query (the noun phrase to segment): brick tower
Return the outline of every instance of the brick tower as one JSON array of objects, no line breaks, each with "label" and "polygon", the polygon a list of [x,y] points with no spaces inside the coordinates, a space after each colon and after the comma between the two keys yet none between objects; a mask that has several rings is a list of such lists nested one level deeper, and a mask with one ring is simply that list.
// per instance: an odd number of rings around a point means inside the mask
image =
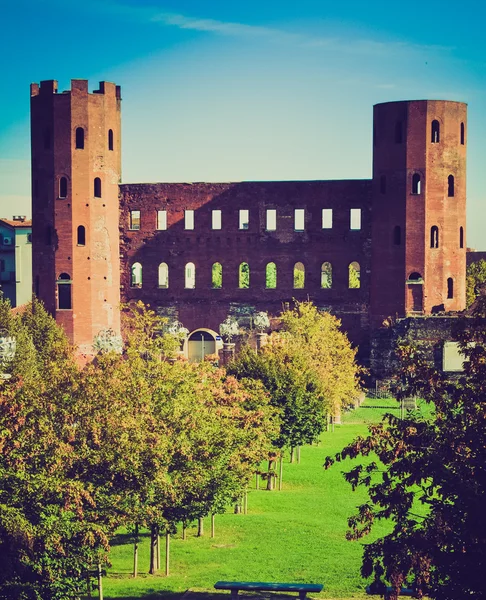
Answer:
[{"label": "brick tower", "polygon": [[464,103],[445,101],[405,101],[379,104],[374,107],[373,154],[372,255],[371,282],[371,322],[376,326],[389,316],[421,315],[444,310],[449,311],[462,310],[465,306],[466,232],[466,129],[467,107]]},{"label": "brick tower", "polygon": [[31,85],[32,201],[33,231],[33,270],[34,292],[76,345],[81,353],[91,354],[94,337],[102,330],[109,328],[120,333],[120,282],[118,194],[121,174],[120,107],[120,88],[111,83],[101,82],[98,90],[89,93],[87,80],[72,80],[70,90],[58,94],[56,81],[51,80]]}]

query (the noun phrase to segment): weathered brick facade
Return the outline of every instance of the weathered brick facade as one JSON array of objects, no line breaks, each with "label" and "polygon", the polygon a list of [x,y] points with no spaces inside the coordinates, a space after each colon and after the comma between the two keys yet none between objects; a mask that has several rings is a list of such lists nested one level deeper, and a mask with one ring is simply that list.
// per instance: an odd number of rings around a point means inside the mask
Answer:
[{"label": "weathered brick facade", "polygon": [[[203,328],[215,331],[228,314],[234,314],[245,324],[253,311],[265,310],[274,315],[294,299],[309,299],[340,317],[353,342],[366,349],[371,327],[377,327],[388,316],[432,313],[443,306],[447,310],[462,310],[465,300],[465,169],[466,105],[444,101],[393,102],[375,106],[373,180],[268,182],[120,184],[120,89],[103,81],[98,91],[89,95],[86,81],[74,80],[70,91],[57,94],[57,82],[50,81],[32,85],[32,134],[34,253],[34,283],[36,292],[74,341],[86,351],[101,328],[119,330],[118,302],[140,299],[179,319],[190,331]],[[67,306],[63,285],[72,288],[72,306]],[[77,138],[79,128],[83,128],[84,142],[82,149]],[[85,238],[79,238],[79,226],[85,227]],[[72,283],[62,283],[63,274],[68,275]],[[67,179],[67,190],[62,189],[62,177]],[[350,279],[350,265],[358,270]]]}]

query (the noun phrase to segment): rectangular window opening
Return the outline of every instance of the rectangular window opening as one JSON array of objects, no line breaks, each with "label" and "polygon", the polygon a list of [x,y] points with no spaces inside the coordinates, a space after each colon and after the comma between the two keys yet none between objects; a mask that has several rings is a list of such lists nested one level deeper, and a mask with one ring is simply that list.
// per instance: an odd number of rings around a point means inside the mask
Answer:
[{"label": "rectangular window opening", "polygon": [[167,228],[167,211],[165,210],[160,210],[158,211],[157,212],[157,230],[166,230]]},{"label": "rectangular window opening", "polygon": [[266,212],[266,230],[269,231],[274,231],[277,229],[276,216],[276,209],[267,209]]},{"label": "rectangular window opening", "polygon": [[331,209],[322,209],[322,229],[332,229],[333,223],[333,210]]},{"label": "rectangular window opening", "polygon": [[294,214],[294,230],[297,231],[304,231],[305,229],[305,209],[295,209]]},{"label": "rectangular window opening", "polygon": [[361,228],[361,209],[351,209],[350,212],[350,229],[353,230],[360,230]]},{"label": "rectangular window opening", "polygon": [[249,210],[247,209],[240,209],[239,212],[239,229],[241,230],[245,230],[249,229]]},{"label": "rectangular window opening", "polygon": [[132,230],[140,230],[141,220],[141,211],[139,210],[133,210],[131,211],[130,212],[130,224],[129,229]]},{"label": "rectangular window opening", "polygon": [[221,230],[222,228],[222,211],[218,209],[214,210],[212,210],[212,229],[215,230]]},{"label": "rectangular window opening", "polygon": [[185,221],[184,228],[187,230],[193,230],[194,228],[194,210],[185,210],[184,213]]}]

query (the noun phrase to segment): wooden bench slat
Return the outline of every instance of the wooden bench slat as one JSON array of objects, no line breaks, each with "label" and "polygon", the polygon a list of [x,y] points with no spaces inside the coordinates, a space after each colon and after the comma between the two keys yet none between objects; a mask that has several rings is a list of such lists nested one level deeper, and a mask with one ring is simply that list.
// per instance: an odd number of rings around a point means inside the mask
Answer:
[{"label": "wooden bench slat", "polygon": [[220,581],[219,581],[214,585],[215,589],[236,590],[259,591],[284,591],[307,592],[313,592],[317,593],[323,590],[323,584],[317,584],[285,583],[257,582]]}]

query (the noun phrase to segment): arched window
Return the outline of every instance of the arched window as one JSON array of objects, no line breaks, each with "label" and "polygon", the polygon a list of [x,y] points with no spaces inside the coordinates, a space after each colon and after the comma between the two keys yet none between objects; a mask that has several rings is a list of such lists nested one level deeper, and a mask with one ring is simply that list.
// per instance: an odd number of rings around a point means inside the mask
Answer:
[{"label": "arched window", "polygon": [[398,120],[395,124],[395,143],[402,143],[403,139],[402,128],[402,121]]},{"label": "arched window", "polygon": [[135,287],[140,288],[142,287],[142,266],[138,261],[131,266],[131,287]]},{"label": "arched window", "polygon": [[77,127],[75,133],[75,148],[78,149],[84,149],[84,129],[81,127]]},{"label": "arched window", "polygon": [[447,280],[447,299],[453,299],[454,295],[454,287],[453,278],[449,277]]},{"label": "arched window", "polygon": [[266,265],[265,278],[265,287],[268,289],[275,289],[277,286],[277,268],[275,262],[271,262]]},{"label": "arched window", "polygon": [[421,177],[419,173],[414,173],[412,176],[412,194],[420,194],[421,192]]},{"label": "arched window", "polygon": [[354,261],[349,264],[348,271],[348,287],[351,289],[355,289],[360,288],[360,266],[358,262]]},{"label": "arched window", "polygon": [[61,273],[57,281],[58,295],[58,310],[72,310],[72,283],[70,275],[66,273]]},{"label": "arched window", "polygon": [[386,177],[385,175],[381,175],[380,178],[380,192],[381,194],[385,194],[386,192]]},{"label": "arched window", "polygon": [[102,193],[101,180],[98,176],[94,180],[94,197],[100,198],[102,197]]},{"label": "arched window", "polygon": [[332,289],[332,266],[330,262],[324,262],[321,266],[321,289]]},{"label": "arched window", "polygon": [[448,197],[454,197],[454,177],[453,175],[449,175],[448,178]]},{"label": "arched window", "polygon": [[409,282],[420,283],[420,284],[423,283],[423,279],[420,273],[416,272],[412,272],[409,276],[407,281]]},{"label": "arched window", "polygon": [[245,289],[249,288],[250,280],[250,271],[248,263],[244,262],[239,265],[238,276],[238,288]]},{"label": "arched window", "polygon": [[401,227],[397,225],[397,226],[394,227],[393,234],[393,241],[394,245],[400,245],[401,243]]},{"label": "arched window", "polygon": [[67,178],[65,177],[61,177],[59,181],[59,198],[66,198],[67,196]]},{"label": "arched window", "polygon": [[160,288],[164,288],[164,289],[169,287],[169,271],[167,263],[164,262],[159,265],[158,270],[158,287]]},{"label": "arched window", "polygon": [[431,142],[434,143],[439,143],[440,139],[440,125],[439,121],[435,120],[433,120],[431,124]]},{"label": "arched window", "polygon": [[465,144],[465,126],[463,122],[461,122],[460,127],[460,144],[463,145]]},{"label": "arched window", "polygon": [[434,226],[431,227],[430,238],[430,247],[433,248],[438,248],[439,246],[439,231],[438,227],[434,225]]},{"label": "arched window", "polygon": [[459,246],[460,248],[464,248],[464,230],[462,226],[461,225],[459,232]]},{"label": "arched window", "polygon": [[77,229],[77,245],[80,246],[85,246],[86,239],[85,228],[84,226],[80,225]]},{"label": "arched window", "polygon": [[195,271],[195,267],[194,263],[190,262],[185,265],[185,288],[188,289],[194,289],[196,286]]},{"label": "arched window", "polygon": [[108,149],[109,151],[113,151],[114,147],[113,138],[113,131],[114,130],[110,129],[108,131]]},{"label": "arched window", "polygon": [[222,287],[222,276],[223,272],[221,263],[217,262],[212,265],[212,288],[215,289],[221,289]]},{"label": "arched window", "polygon": [[303,289],[305,285],[305,267],[302,262],[298,262],[294,264],[293,277],[293,289]]}]

